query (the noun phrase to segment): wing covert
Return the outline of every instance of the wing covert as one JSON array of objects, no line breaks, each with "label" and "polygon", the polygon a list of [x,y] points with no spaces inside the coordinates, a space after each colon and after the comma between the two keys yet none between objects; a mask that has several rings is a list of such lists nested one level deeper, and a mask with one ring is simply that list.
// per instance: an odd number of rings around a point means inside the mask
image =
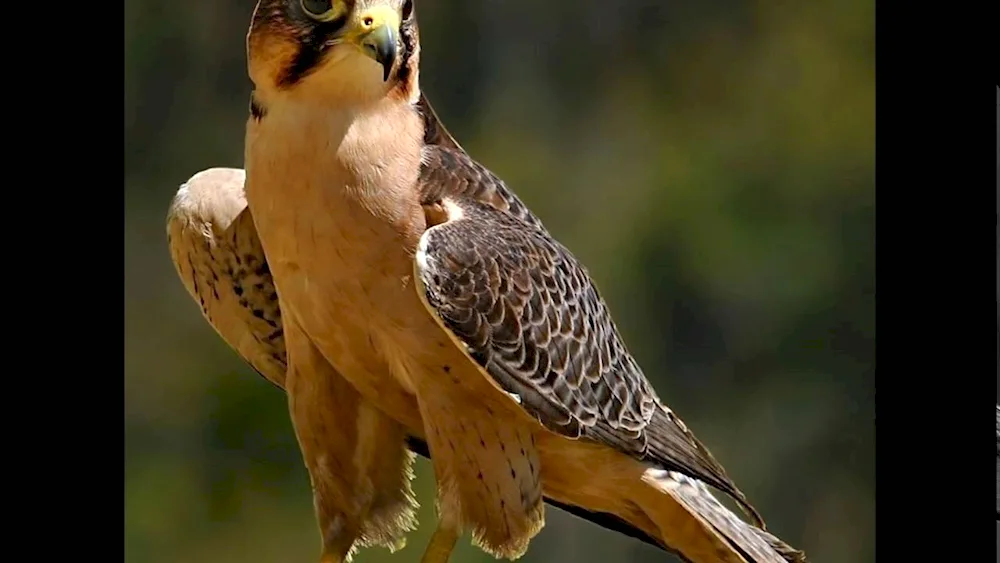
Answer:
[{"label": "wing covert", "polygon": [[524,226],[529,226],[535,229],[544,230],[542,223],[506,185],[503,181],[460,149],[456,149],[445,146],[429,145],[423,148],[419,183],[421,203],[426,206],[440,204],[443,200],[457,198],[477,201],[514,217]]}]

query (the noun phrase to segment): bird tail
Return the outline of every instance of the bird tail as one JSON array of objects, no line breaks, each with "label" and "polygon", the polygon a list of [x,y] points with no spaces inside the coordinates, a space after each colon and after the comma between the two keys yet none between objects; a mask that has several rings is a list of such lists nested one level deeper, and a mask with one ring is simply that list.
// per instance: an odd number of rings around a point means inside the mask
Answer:
[{"label": "bird tail", "polygon": [[643,473],[641,488],[633,499],[659,529],[663,543],[689,563],[807,563],[804,553],[793,548],[765,530],[745,522],[715,498],[704,484],[683,474],[654,468]]}]

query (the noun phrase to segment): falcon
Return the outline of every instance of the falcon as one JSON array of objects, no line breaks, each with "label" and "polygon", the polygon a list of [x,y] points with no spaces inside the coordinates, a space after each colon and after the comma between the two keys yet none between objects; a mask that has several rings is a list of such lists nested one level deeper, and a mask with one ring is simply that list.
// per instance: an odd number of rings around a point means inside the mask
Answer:
[{"label": "falcon", "polygon": [[[586,271],[497,178],[459,149],[426,144],[418,83],[419,44],[412,2],[401,0],[262,0],[257,6],[248,36],[248,65],[254,88],[246,137],[247,201],[277,291],[288,361],[286,384],[293,423],[312,479],[318,508],[325,493],[318,485],[338,462],[337,431],[323,419],[339,402],[324,373],[338,372],[363,399],[428,444],[438,483],[438,526],[423,557],[426,562],[446,561],[461,531],[470,530],[476,543],[497,557],[517,558],[543,524],[542,489],[552,498],[593,512],[615,514],[692,561],[802,561],[804,557],[763,530],[760,519],[722,469],[673,412],[663,405],[628,352]],[[714,498],[706,483],[736,498],[758,526],[745,523]],[[365,502],[391,482],[370,480],[347,501]],[[337,520],[324,526],[324,539],[342,533]],[[375,447],[367,435],[358,435],[357,445]],[[325,542],[324,557],[341,561]],[[376,445],[393,450],[399,442],[390,440]]]}]

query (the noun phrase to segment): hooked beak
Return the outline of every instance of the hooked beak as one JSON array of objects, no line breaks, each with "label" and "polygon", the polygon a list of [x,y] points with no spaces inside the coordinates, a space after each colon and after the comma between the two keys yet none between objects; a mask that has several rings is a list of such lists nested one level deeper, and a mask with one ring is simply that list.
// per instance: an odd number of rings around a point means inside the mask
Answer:
[{"label": "hooked beak", "polygon": [[361,15],[358,21],[360,28],[357,38],[357,44],[365,54],[371,57],[383,67],[383,81],[387,81],[394,67],[398,54],[398,37],[400,21],[395,9],[388,6],[379,6],[371,8]]}]

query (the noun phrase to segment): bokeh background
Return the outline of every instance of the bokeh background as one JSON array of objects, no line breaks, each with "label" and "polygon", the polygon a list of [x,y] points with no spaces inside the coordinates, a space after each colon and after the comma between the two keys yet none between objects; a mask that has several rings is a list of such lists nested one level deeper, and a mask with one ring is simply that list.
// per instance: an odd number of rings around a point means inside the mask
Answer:
[{"label": "bokeh background", "polygon": [[[875,378],[874,3],[870,0],[549,0],[417,0],[423,43],[422,86],[453,133],[471,154],[505,179],[592,271],[630,346],[663,397],[684,417],[767,518],[770,528],[819,563],[875,562]],[[246,367],[209,328],[175,275],[166,247],[164,217],[177,186],[197,170],[212,166],[240,166],[249,83],[245,73],[244,38],[254,0],[187,1],[125,0],[125,553],[129,563],[315,562],[319,547],[308,483],[287,415],[284,395]],[[676,562],[676,558],[549,508],[547,526],[534,542],[525,562]],[[417,561],[434,524],[430,464],[420,459],[417,482],[422,524],[401,553],[366,550],[355,559],[362,563]],[[454,563],[492,561],[462,540]]]}]

